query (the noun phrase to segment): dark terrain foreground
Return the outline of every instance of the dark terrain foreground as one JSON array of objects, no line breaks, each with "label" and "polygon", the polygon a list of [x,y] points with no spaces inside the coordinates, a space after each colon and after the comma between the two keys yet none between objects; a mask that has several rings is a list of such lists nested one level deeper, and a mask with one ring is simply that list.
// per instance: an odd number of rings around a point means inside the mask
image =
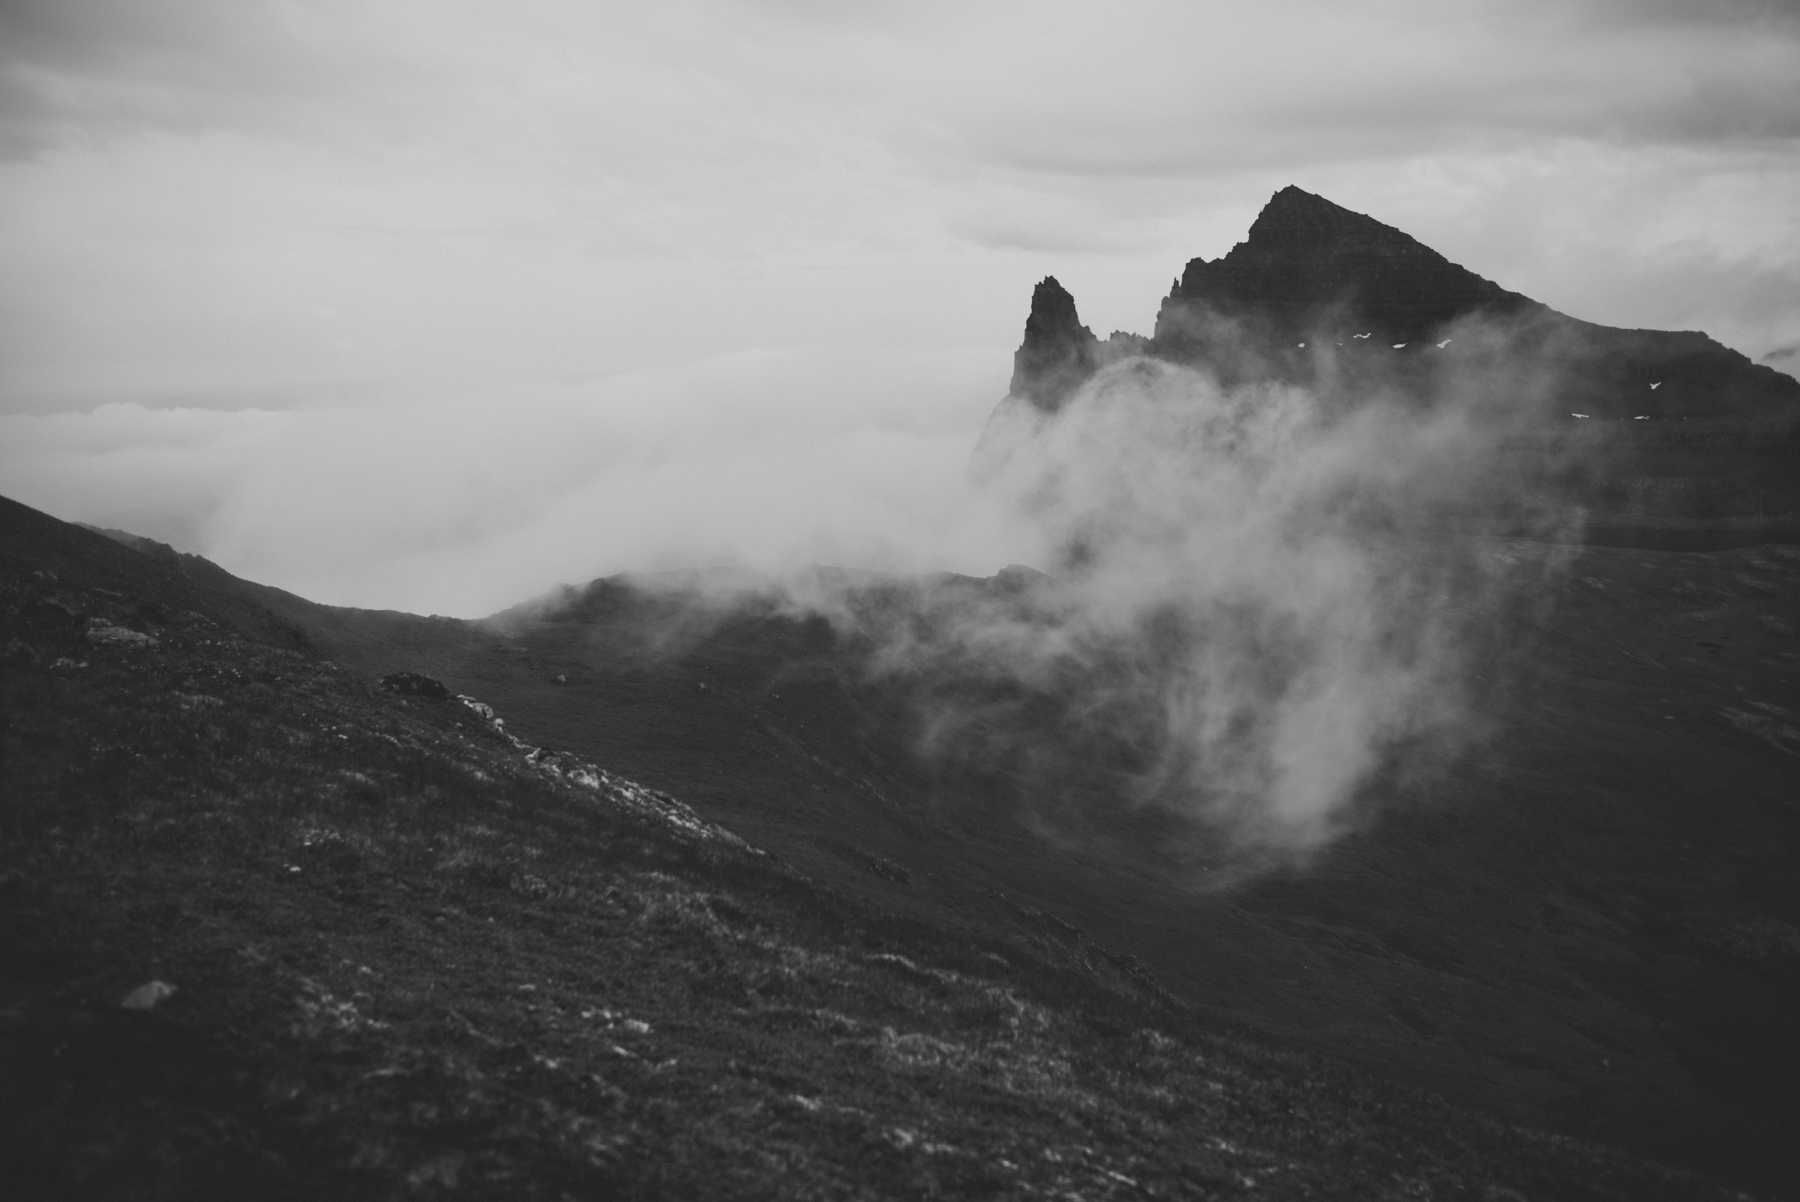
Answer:
[{"label": "dark terrain foreground", "polygon": [[[1700,554],[1590,549],[1548,621],[1494,635],[1535,649],[1493,744],[1423,792],[1399,788],[1379,818],[1301,872],[1200,893],[1116,844],[1070,845],[1022,824],[1004,781],[917,756],[906,709],[851,673],[829,626],[766,613],[697,622],[687,602],[608,581],[490,624],[320,607],[147,543],[140,551],[0,500],[0,749],[0,1172],[20,1197],[1311,1197],[1640,1199],[1781,1195],[1794,1181],[1800,898],[1796,875],[1800,559],[1780,547]],[[421,672],[494,708],[435,698],[429,681],[376,679]],[[146,1011],[119,1002],[152,980],[177,990]]]}]

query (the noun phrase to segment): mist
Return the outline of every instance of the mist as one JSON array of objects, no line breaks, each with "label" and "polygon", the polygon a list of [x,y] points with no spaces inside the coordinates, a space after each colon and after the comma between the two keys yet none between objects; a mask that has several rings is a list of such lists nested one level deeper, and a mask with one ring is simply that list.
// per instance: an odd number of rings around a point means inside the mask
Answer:
[{"label": "mist", "polygon": [[1493,405],[1491,376],[1448,369],[1427,399],[1363,380],[1359,396],[1283,383],[1226,387],[1208,373],[1135,357],[1106,367],[1054,415],[1010,397],[985,428],[971,471],[976,499],[1014,521],[1016,545],[1035,545],[1041,558],[982,582],[943,577],[880,584],[811,572],[775,586],[792,612],[822,615],[863,652],[866,675],[913,700],[925,756],[1004,776],[1030,798],[1031,817],[1050,836],[1098,838],[1127,811],[1159,811],[1204,834],[1215,867],[1304,862],[1383,802],[1376,788],[1427,787],[1434,772],[1481,743],[1508,655],[1498,631],[1521,605],[1534,605],[1579,517],[1520,488],[1497,449],[1530,411],[1531,381],[1514,379],[1507,405]]},{"label": "mist", "polygon": [[815,562],[897,572],[949,569],[985,573],[1024,553],[999,514],[973,501],[964,475],[970,445],[1003,386],[992,350],[916,353],[815,350],[748,352],[577,383],[505,382],[396,389],[353,398],[331,393],[285,408],[207,409],[117,402],[80,413],[0,416],[0,475],[10,496],[68,520],[124,529],[212,559],[236,574],[331,604],[479,617],[549,589],[618,572],[730,567],[776,572]]}]

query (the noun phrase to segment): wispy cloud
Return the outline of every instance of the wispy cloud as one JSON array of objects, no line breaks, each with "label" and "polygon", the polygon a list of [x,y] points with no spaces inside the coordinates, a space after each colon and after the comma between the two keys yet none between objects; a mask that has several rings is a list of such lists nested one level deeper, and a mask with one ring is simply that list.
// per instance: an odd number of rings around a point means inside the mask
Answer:
[{"label": "wispy cloud", "polygon": [[741,354],[668,371],[636,373],[592,383],[385,397],[354,407],[221,411],[114,404],[87,412],[0,417],[0,473],[11,496],[71,519],[131,530],[213,558],[235,572],[326,602],[480,616],[552,586],[619,571],[734,564],[771,570],[811,561],[910,571],[949,567],[986,573],[1019,553],[1001,521],[984,519],[963,481],[969,448],[1003,381],[991,367],[994,351],[941,355]]}]

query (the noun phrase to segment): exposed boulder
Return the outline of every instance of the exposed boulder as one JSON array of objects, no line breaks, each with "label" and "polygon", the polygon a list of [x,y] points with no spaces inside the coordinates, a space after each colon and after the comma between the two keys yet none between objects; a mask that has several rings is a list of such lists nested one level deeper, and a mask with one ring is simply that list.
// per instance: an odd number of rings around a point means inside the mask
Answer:
[{"label": "exposed boulder", "polygon": [[376,685],[379,689],[405,696],[414,696],[433,701],[448,701],[452,695],[442,682],[423,674],[403,671],[382,677]]},{"label": "exposed boulder", "polygon": [[92,646],[137,647],[155,647],[159,641],[151,635],[109,622],[105,619],[96,617],[89,621],[85,634],[87,640]]},{"label": "exposed boulder", "polygon": [[178,991],[178,987],[161,980],[151,980],[131,990],[120,1002],[120,1009],[132,1011],[149,1011],[158,1007]]}]

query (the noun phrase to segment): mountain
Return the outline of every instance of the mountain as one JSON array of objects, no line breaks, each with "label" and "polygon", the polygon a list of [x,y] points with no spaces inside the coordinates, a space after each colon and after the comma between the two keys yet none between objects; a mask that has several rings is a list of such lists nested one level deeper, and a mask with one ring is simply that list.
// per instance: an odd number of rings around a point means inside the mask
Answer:
[{"label": "mountain", "polygon": [[1370,344],[1431,343],[1443,328],[1472,315],[1501,318],[1549,312],[1543,307],[1451,262],[1403,232],[1292,186],[1275,193],[1253,224],[1247,239],[1215,262],[1196,257],[1188,263],[1159,312],[1154,343],[1159,354],[1182,355],[1185,335],[1200,313],[1213,313],[1255,321],[1258,335],[1273,343],[1368,331]]},{"label": "mountain", "polygon": [[1373,395],[1483,395],[1489,416],[1506,420],[1520,480],[1556,491],[1589,513],[1590,535],[1605,541],[1662,545],[1722,545],[1780,538],[1800,541],[1800,381],[1723,346],[1703,333],[1616,329],[1569,317],[1459,266],[1399,230],[1292,186],[1274,194],[1242,241],[1218,260],[1191,259],[1162,303],[1150,338],[1118,333],[1101,343],[1079,321],[1074,298],[1052,277],[1036,286],[1011,386],[1010,399],[1053,414],[1104,365],[1134,354],[1203,369],[1227,386],[1273,381],[1303,385],[1339,407]]},{"label": "mountain", "polygon": [[[1782,548],[1686,554],[1586,547],[1536,602],[1486,629],[1483,656],[1528,654],[1483,751],[1425,786],[1388,781],[1380,811],[1304,868],[1201,888],[1151,812],[1093,825],[1108,776],[1072,719],[1081,691],[1006,699],[973,674],[873,674],[853,631],[752,590],[724,591],[704,579],[601,579],[478,623],[326,606],[233,577],[203,559],[131,546],[0,500],[0,690],[6,720],[0,879],[0,1156],[89,1197],[376,1196],[468,1190],[517,1196],[734,1197],[750,1193],[1021,1196],[1127,1187],[1166,1197],[1378,1195],[1393,1188],[1469,1197],[1691,1198],[1792,1185],[1800,1076],[1800,883],[1795,877],[1800,561]],[[945,593],[1000,605],[1036,581],[1015,571],[994,578],[842,579],[849,601],[916,627]],[[985,754],[1010,721],[1072,739],[1056,769],[1084,790],[1066,813],[1041,808],[1034,778]],[[968,739],[927,750],[944,699],[962,695],[991,718]],[[121,1011],[118,1001],[155,980],[179,990],[149,1012]]]}]

